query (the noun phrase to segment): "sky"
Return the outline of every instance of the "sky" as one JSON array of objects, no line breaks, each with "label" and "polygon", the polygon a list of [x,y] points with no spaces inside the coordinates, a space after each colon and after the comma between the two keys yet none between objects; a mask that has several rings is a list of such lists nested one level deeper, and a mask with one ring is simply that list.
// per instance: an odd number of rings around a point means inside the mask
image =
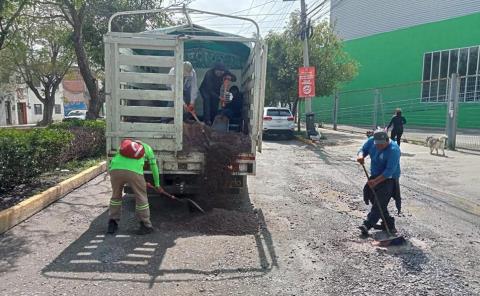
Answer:
[{"label": "sky", "polygon": [[[273,0],[238,0],[234,1],[224,0],[194,0],[189,6],[190,8],[250,18],[256,21],[260,27],[260,33],[263,37],[270,31],[278,32],[283,30],[288,21],[290,13],[296,10],[300,10],[300,0],[293,1]],[[256,31],[254,25],[244,21],[227,18],[194,14],[191,16],[194,23],[215,30],[249,37]],[[328,0],[327,4],[323,10],[316,10],[311,12],[312,19],[328,17]],[[322,3],[325,0],[306,0],[307,8],[307,12]]]}]

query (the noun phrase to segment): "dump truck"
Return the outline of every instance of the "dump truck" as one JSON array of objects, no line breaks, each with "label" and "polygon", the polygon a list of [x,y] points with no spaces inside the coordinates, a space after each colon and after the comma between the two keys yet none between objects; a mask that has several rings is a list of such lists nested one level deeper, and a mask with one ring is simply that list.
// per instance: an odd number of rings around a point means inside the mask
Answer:
[{"label": "dump truck", "polygon": [[[246,184],[246,176],[256,174],[256,151],[261,152],[262,142],[262,130],[267,54],[267,46],[261,38],[258,25],[251,19],[183,7],[144,11],[129,11],[116,13],[109,19],[108,32],[104,37],[105,53],[105,79],[107,156],[112,157],[116,152],[122,139],[129,138],[137,139],[149,144],[154,150],[161,173],[162,186],[168,191],[175,194],[195,194],[204,177],[206,157],[205,152],[189,145],[185,141],[189,128],[183,121],[184,112],[183,91],[183,61],[190,61],[197,74],[198,85],[202,81],[206,71],[210,69],[215,62],[222,62],[237,78],[236,83],[243,95],[243,101],[241,122],[232,123],[225,134],[238,133],[249,139],[248,149],[239,153],[231,167],[231,188],[244,188]],[[184,24],[136,33],[112,32],[112,22],[118,17],[146,14],[147,13],[176,13],[183,14]],[[249,38],[209,29],[191,22],[190,14],[200,14],[213,17],[222,17],[250,22],[257,29],[254,37]],[[203,97],[198,97],[196,103],[196,113],[201,119],[203,114],[202,105]],[[221,137],[216,137],[216,141],[222,141]],[[146,171],[147,179],[150,172]]]}]

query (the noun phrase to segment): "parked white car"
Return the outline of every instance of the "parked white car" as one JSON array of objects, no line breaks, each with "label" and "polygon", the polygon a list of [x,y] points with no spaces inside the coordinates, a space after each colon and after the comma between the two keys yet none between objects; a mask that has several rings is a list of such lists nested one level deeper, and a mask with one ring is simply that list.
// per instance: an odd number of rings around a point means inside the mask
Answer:
[{"label": "parked white car", "polygon": [[70,120],[74,119],[85,120],[86,118],[86,116],[87,110],[71,110],[64,118],[64,120]]},{"label": "parked white car", "polygon": [[263,135],[285,135],[292,139],[295,127],[294,118],[291,112],[288,108],[269,107],[265,107],[263,117]]}]

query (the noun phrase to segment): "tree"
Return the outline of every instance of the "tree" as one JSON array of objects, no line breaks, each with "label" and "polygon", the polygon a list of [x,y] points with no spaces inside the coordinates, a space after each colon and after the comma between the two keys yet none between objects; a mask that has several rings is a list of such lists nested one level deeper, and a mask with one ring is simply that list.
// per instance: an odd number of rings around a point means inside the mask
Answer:
[{"label": "tree", "polygon": [[[269,33],[266,38],[269,48],[267,70],[266,105],[275,105],[277,104],[288,105],[295,114],[298,103],[298,67],[303,66],[303,47],[302,42],[299,37],[300,27],[300,19],[298,11],[291,14],[289,24],[284,32],[278,33]],[[327,96],[332,95],[341,84],[354,78],[357,72],[357,63],[344,52],[341,40],[335,34],[332,28],[326,21],[313,26],[313,34],[311,39],[309,39],[309,51],[310,65],[316,67],[316,96]]]},{"label": "tree", "polygon": [[[63,16],[70,25],[73,30],[72,37],[78,66],[90,96],[90,101],[87,114],[87,118],[98,118],[100,110],[105,99],[103,94],[100,89],[95,70],[101,71],[103,68],[103,36],[107,31],[108,20],[110,16],[119,11],[132,10],[148,10],[160,8],[164,0],[115,0],[111,1],[97,0],[43,0],[46,1],[53,1],[61,11]],[[169,18],[167,14],[149,14],[142,16],[124,17],[120,18],[113,24],[115,30],[134,32],[138,32],[146,29],[149,25],[154,26],[169,23]]]},{"label": "tree", "polygon": [[8,40],[14,31],[15,25],[23,10],[30,4],[30,0],[0,0],[0,51],[6,46]]},{"label": "tree", "polygon": [[[74,61],[74,55],[70,40],[70,31],[65,25],[60,22],[51,20],[43,24],[36,23],[25,26],[15,39],[12,48],[8,50],[17,71],[28,86],[39,100],[43,103],[44,107],[43,118],[39,125],[47,125],[52,122],[52,118],[55,101],[55,95],[62,80]],[[41,91],[37,87],[39,82],[41,86]]]}]

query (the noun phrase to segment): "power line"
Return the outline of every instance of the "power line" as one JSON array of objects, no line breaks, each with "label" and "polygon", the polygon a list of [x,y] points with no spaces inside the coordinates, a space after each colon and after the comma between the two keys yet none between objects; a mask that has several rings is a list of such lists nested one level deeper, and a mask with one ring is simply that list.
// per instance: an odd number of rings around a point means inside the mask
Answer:
[{"label": "power line", "polygon": [[325,0],[323,1],[314,8],[308,12],[307,11],[307,16],[309,15],[319,8],[322,8],[322,10],[325,4],[326,4],[328,0]]},{"label": "power line", "polygon": [[282,26],[282,23],[285,19],[291,12],[291,10],[294,4],[294,2],[292,2],[287,8],[287,5],[283,11],[285,12],[281,15],[283,16],[279,18],[278,19],[277,23],[274,24],[274,28],[270,30],[273,31],[274,31]]},{"label": "power line", "polygon": [[[278,0],[271,0],[262,4],[260,4],[256,6],[254,6],[248,9],[239,10],[239,11],[230,12],[229,14],[233,15],[234,14],[247,11],[251,9],[256,8],[261,6],[265,6],[263,5],[270,3],[277,1]],[[201,20],[203,21],[216,18],[220,18],[220,16],[214,16]]]},{"label": "power line", "polygon": [[[252,0],[248,11],[247,14],[247,16],[251,16],[248,14],[250,14],[252,7],[255,1],[256,0]],[[242,31],[243,26],[244,28],[245,22],[240,23],[243,25],[240,27],[240,31]]]},{"label": "power line", "polygon": [[[270,7],[270,8],[266,14],[261,20],[255,22],[260,23],[269,23],[274,22],[277,20],[269,21],[265,21],[270,13],[277,2],[274,2]],[[281,7],[281,8],[277,10],[272,13],[274,15],[279,15],[276,13],[278,13],[284,9],[284,7]],[[238,30],[240,31],[236,34],[239,34],[244,31],[246,31],[243,29],[242,30]],[[265,28],[263,25],[262,28]],[[248,27],[245,29],[248,30]]]}]

